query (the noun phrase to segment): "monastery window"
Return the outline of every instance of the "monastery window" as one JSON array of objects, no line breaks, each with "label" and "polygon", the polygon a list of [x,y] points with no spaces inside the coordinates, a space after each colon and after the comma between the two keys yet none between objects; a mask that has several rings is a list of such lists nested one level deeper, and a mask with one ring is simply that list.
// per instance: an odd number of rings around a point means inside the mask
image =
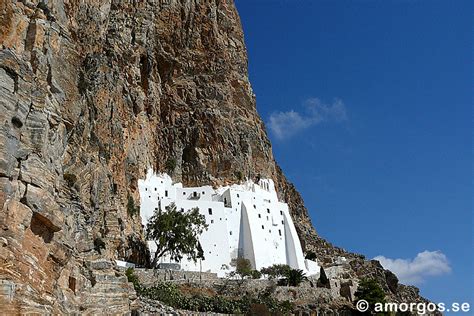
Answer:
[{"label": "monastery window", "polygon": [[269,233],[271,233],[271,230],[269,230]]},{"label": "monastery window", "polygon": [[186,195],[186,192],[183,192],[183,195]]},{"label": "monastery window", "polygon": [[168,197],[168,192],[169,191],[165,190],[165,197]]},{"label": "monastery window", "polygon": [[157,191],[157,188],[155,186],[154,191]]},{"label": "monastery window", "polygon": [[222,218],[218,219],[221,221],[222,221]]},{"label": "monastery window", "polygon": [[209,215],[212,215],[212,208],[209,208],[208,211]]},{"label": "monastery window", "polygon": [[161,182],[162,183],[163,183],[162,179]]},{"label": "monastery window", "polygon": [[159,210],[157,209],[159,208],[155,207],[155,211]]},{"label": "monastery window", "polygon": [[268,218],[270,217],[266,216],[267,221],[270,219]]},{"label": "monastery window", "polygon": [[261,218],[261,214],[258,214],[258,218]]},{"label": "monastery window", "polygon": [[230,231],[229,234],[232,235],[232,231]]},{"label": "monastery window", "polygon": [[184,212],[184,208],[181,208],[180,211],[183,212]]},{"label": "monastery window", "polygon": [[205,191],[202,191],[202,194],[205,195]]},{"label": "monastery window", "polygon": [[270,213],[270,211],[267,207],[267,213]]},{"label": "monastery window", "polygon": [[239,194],[237,194],[237,197],[239,197]]},{"label": "monastery window", "polygon": [[264,225],[262,225],[262,229],[264,229]]},{"label": "monastery window", "polygon": [[284,224],[284,221],[282,219],[282,224]]},{"label": "monastery window", "polygon": [[283,211],[280,210],[280,214],[283,215]]},{"label": "monastery window", "polygon": [[151,196],[148,197],[151,198]]},{"label": "monastery window", "polygon": [[145,188],[145,191],[147,191],[147,188]]},{"label": "monastery window", "polygon": [[197,192],[195,190],[193,193],[193,197],[197,197]]},{"label": "monastery window", "polygon": [[256,205],[253,205],[254,209],[256,209]]},{"label": "monastery window", "polygon": [[214,223],[214,220],[211,220],[211,224]]},{"label": "monastery window", "polygon": [[278,230],[279,234],[279,236],[283,235],[281,234],[281,230]]}]

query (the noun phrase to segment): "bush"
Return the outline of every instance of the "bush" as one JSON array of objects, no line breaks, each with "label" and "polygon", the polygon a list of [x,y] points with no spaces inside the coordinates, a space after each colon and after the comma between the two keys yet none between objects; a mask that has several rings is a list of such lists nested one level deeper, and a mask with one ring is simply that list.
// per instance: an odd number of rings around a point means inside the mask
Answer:
[{"label": "bush", "polygon": [[176,159],[173,158],[169,158],[165,163],[165,168],[167,172],[171,175],[173,174],[175,169],[177,165]]},{"label": "bush", "polygon": [[240,313],[248,309],[245,302],[241,299],[236,300],[232,300],[222,296],[218,295],[211,297],[200,295],[187,296],[183,294],[175,284],[164,282],[163,283],[159,283],[153,287],[144,289],[141,292],[142,295],[151,299],[157,300],[166,305],[176,308],[194,311],[205,312],[228,313],[226,314]]},{"label": "bush", "polygon": [[297,286],[303,281],[307,279],[303,271],[298,269],[293,269],[289,266],[284,264],[275,264],[275,265],[265,268],[260,269],[261,273],[267,275],[271,279],[279,279],[277,284],[281,286]]},{"label": "bush", "polygon": [[298,269],[294,269],[290,270],[286,278],[289,286],[299,286],[302,281],[307,280],[307,278],[302,270]]},{"label": "bush", "polygon": [[153,300],[157,300],[166,305],[179,309],[201,312],[206,312],[230,314],[239,314],[248,313],[256,306],[260,306],[259,310],[265,309],[274,314],[279,313],[287,314],[293,309],[293,305],[288,301],[279,301],[271,297],[265,293],[259,295],[255,297],[245,295],[237,299],[233,299],[219,294],[211,297],[199,294],[197,295],[187,296],[181,292],[177,285],[166,282],[161,282],[150,288],[139,288],[139,294]]},{"label": "bush", "polygon": [[127,277],[128,282],[131,282],[137,292],[140,292],[141,288],[138,277],[134,274],[134,269],[130,267],[128,267],[125,273]]},{"label": "bush", "polygon": [[355,293],[355,299],[356,297],[355,304],[360,300],[366,300],[369,304],[369,310],[373,311],[376,303],[385,303],[385,294],[383,290],[377,282],[376,280],[372,279],[362,279]]},{"label": "bush", "polygon": [[236,273],[242,278],[246,277],[247,276],[251,276],[252,272],[252,267],[250,261],[250,260],[243,258],[237,258],[236,263]]},{"label": "bush", "polygon": [[243,175],[242,171],[238,170],[240,171],[236,171],[235,173],[235,177],[236,177],[238,181],[242,181],[243,179]]},{"label": "bush", "polygon": [[250,277],[251,275],[252,279],[260,279],[262,275],[263,274],[259,271],[257,270],[253,270],[250,273]]},{"label": "bush", "polygon": [[286,277],[291,269],[288,265],[282,264],[276,264],[266,268],[262,268],[260,271],[262,274],[267,275],[270,279]]},{"label": "bush", "polygon": [[140,212],[140,207],[135,205],[135,203],[133,198],[129,193],[127,200],[127,211],[128,215],[133,217],[134,216]]}]

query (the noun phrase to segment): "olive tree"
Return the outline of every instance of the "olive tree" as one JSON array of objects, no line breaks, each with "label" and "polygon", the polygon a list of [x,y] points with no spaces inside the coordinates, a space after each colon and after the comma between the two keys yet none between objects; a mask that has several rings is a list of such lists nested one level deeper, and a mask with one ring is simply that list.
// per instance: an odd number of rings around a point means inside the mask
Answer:
[{"label": "olive tree", "polygon": [[152,267],[156,267],[158,260],[165,255],[169,255],[171,260],[179,261],[185,256],[196,262],[200,259],[204,260],[204,253],[198,238],[208,227],[205,220],[205,216],[199,213],[199,208],[194,208],[189,211],[185,212],[177,210],[176,206],[173,202],[163,212],[161,209],[155,210],[154,214],[148,221],[146,229],[146,238],[155,242],[157,248],[152,263]]}]

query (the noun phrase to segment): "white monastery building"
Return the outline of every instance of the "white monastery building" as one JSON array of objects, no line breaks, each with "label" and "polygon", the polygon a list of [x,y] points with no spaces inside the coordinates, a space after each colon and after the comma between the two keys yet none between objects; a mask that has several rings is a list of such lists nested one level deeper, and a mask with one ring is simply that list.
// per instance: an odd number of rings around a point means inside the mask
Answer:
[{"label": "white monastery building", "polygon": [[[193,271],[212,272],[224,277],[226,273],[236,270],[232,263],[237,257],[242,257],[250,260],[253,268],[258,270],[276,264],[287,264],[293,268],[302,270],[308,275],[313,275],[319,273],[319,267],[316,262],[305,259],[300,242],[286,203],[278,201],[273,181],[269,179],[262,179],[255,183],[249,180],[239,185],[235,184],[230,186],[214,189],[210,186],[184,188],[181,183],[173,183],[171,178],[165,174],[156,174],[150,169],[145,180],[138,181],[141,203],[140,211],[143,225],[146,226],[148,220],[156,210],[165,211],[166,207],[174,202],[178,210],[187,211],[197,207],[204,216],[209,227],[201,235],[199,239],[204,252],[205,260],[195,263],[191,260],[184,259],[179,262],[181,270]],[[154,241],[147,241],[153,258],[156,247]],[[161,263],[173,263],[167,258],[162,258]]]}]

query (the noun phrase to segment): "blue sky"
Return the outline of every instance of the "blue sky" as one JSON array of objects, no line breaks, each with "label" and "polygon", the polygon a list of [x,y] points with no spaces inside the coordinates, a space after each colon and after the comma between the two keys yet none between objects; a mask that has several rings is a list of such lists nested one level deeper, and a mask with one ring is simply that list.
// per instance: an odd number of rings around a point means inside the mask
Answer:
[{"label": "blue sky", "polygon": [[257,109],[266,123],[276,159],[303,196],[317,231],[331,242],[348,250],[365,254],[369,259],[379,256],[405,279],[419,286],[423,295],[438,302],[469,302],[474,305],[473,234],[472,135],[472,4],[468,1],[407,0],[391,1],[360,0],[346,1],[261,1],[237,0],[248,50],[250,79],[257,98]]}]

